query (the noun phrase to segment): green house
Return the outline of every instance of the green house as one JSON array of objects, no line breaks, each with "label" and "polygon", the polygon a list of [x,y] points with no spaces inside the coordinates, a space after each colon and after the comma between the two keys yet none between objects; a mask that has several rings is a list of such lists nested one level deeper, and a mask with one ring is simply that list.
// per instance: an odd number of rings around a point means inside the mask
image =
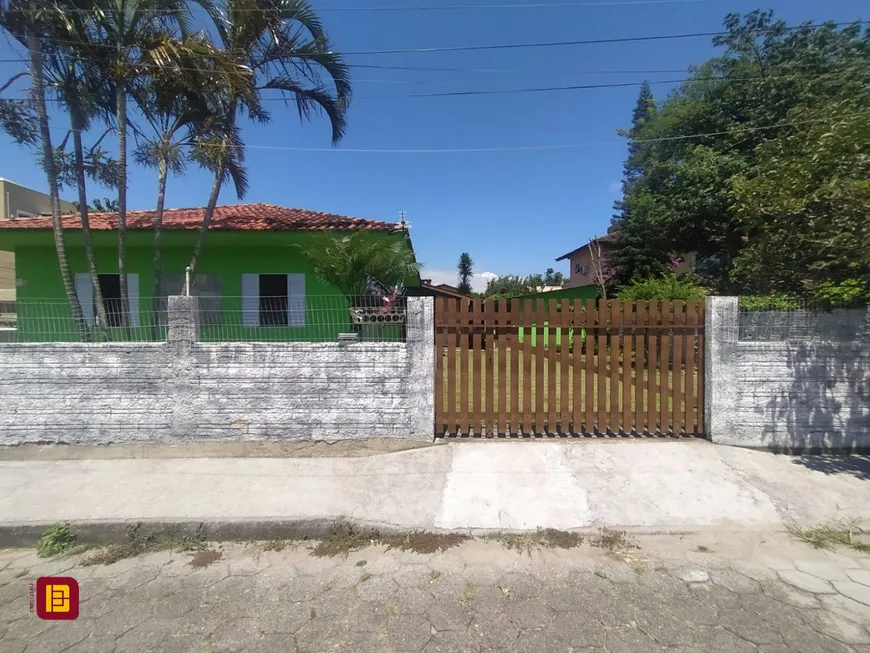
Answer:
[{"label": "green house", "polygon": [[[338,290],[316,278],[300,252],[316,234],[365,231],[372,238],[399,239],[412,246],[404,225],[264,204],[247,204],[217,207],[190,293],[199,296],[201,340],[272,341],[276,340],[329,341],[350,329],[351,317],[348,301]],[[109,324],[110,339],[163,340],[166,327],[166,296],[181,293],[204,209],[166,209],[163,217],[160,292],[154,297],[154,211],[132,211],[127,213],[126,264],[129,311],[120,310],[120,277],[118,273],[117,213],[91,213],[90,219],[99,283]],[[61,280],[50,217],[40,216],[0,222],[0,250],[15,252],[17,330],[16,341],[47,341],[80,340]],[[77,214],[62,217],[69,263],[75,278],[76,290],[86,321],[93,327],[97,311],[82,238],[80,218]],[[394,327],[366,327],[385,339],[401,332]],[[418,279],[408,281],[410,286],[419,285]]]}]

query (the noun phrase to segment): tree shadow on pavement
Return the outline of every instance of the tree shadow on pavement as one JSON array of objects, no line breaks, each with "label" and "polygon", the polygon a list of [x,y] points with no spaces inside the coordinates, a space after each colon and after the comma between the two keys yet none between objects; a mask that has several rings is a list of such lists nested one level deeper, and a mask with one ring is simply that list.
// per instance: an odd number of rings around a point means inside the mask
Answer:
[{"label": "tree shadow on pavement", "polygon": [[870,480],[870,456],[854,455],[804,455],[795,457],[791,460],[796,464],[802,465],[810,469],[828,474],[847,474],[862,480]]}]

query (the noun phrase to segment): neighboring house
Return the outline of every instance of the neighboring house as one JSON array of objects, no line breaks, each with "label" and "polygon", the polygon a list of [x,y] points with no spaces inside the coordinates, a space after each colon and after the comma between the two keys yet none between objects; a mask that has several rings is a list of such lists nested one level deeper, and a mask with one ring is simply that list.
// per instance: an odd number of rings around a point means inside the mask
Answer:
[{"label": "neighboring house", "polygon": [[[610,227],[607,234],[601,237],[593,239],[589,242],[559,257],[555,261],[569,260],[569,279],[564,283],[563,288],[583,288],[589,286],[593,287],[597,285],[594,270],[594,264],[597,260],[600,247],[600,254],[606,265],[607,258],[615,247],[617,238],[614,228]],[[678,275],[692,270],[695,258],[695,252],[680,255],[680,262],[674,270]]]},{"label": "neighboring house", "polygon": [[[51,208],[49,195],[20,185],[0,177],[0,221],[23,219],[27,219],[45,214],[50,214]],[[7,251],[0,251],[0,303],[15,300],[15,264],[14,253]],[[62,212],[74,211],[76,206],[71,203],[61,200],[60,205]],[[0,328],[4,320],[5,311],[0,306]]]},{"label": "neighboring house", "polygon": [[[401,225],[265,204],[217,206],[203,254],[197,268],[191,294],[200,296],[200,318],[203,339],[218,339],[232,326],[258,329],[245,332],[248,339],[330,339],[348,330],[349,314],[346,301],[337,290],[314,277],[300,251],[315,233],[365,231],[373,238],[404,239],[411,248],[410,239]],[[57,310],[64,312],[67,330],[74,335],[57,263],[50,218],[35,218],[0,223],[0,248],[16,253],[16,273],[21,283],[18,295],[19,333],[27,338],[27,332],[58,331],[54,324],[47,324],[46,306],[37,315],[38,303],[52,299]],[[127,275],[130,327],[155,325],[152,307],[154,211],[130,211],[127,215]],[[204,208],[165,210],[163,221],[162,274],[163,295],[180,294]],[[117,213],[92,213],[90,217],[101,290],[111,327],[121,326],[123,312],[119,310],[120,278],[117,272]],[[65,216],[63,220],[70,264],[86,319],[92,324],[95,316],[94,294],[86,262],[78,216]],[[408,286],[418,285],[419,279],[409,280]],[[158,316],[159,327],[166,321]]]},{"label": "neighboring house", "polygon": [[440,297],[448,299],[459,299],[471,297],[462,293],[454,286],[447,284],[441,284],[433,285],[430,279],[422,279],[420,287],[416,294],[423,296]]}]

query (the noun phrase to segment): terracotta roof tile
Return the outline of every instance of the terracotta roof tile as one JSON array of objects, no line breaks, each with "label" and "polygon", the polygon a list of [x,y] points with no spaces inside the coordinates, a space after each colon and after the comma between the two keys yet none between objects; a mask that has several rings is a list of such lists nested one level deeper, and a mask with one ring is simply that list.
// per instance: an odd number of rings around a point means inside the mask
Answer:
[{"label": "terracotta roof tile", "polygon": [[[217,231],[391,231],[398,228],[397,224],[266,204],[258,203],[216,207],[210,230]],[[182,209],[165,209],[163,219],[163,228],[168,231],[185,231],[199,229],[205,208],[186,208]],[[51,217],[37,217],[0,221],[0,229],[21,230],[28,229],[52,229]],[[127,212],[127,230],[152,230],[156,214],[153,210]],[[89,213],[89,219],[92,230],[116,230],[118,223],[117,213]],[[79,214],[69,214],[62,217],[63,228],[72,230],[81,228]]]}]

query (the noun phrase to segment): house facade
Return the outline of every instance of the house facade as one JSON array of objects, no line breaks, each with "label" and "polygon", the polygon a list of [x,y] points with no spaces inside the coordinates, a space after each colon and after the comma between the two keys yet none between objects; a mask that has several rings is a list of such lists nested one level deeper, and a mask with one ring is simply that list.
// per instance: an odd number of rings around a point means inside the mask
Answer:
[{"label": "house facade", "polygon": [[[242,329],[246,340],[328,340],[349,329],[348,302],[338,290],[315,277],[300,251],[316,234],[364,231],[372,238],[402,239],[412,248],[407,232],[396,224],[263,204],[218,206],[190,292],[199,297],[202,340],[221,340]],[[117,251],[117,214],[100,212],[90,216],[100,288],[110,328],[141,329],[146,340],[148,329],[165,329],[165,296],[181,293],[204,208],[165,210],[163,221],[161,291],[154,302],[154,211],[128,211],[126,268],[129,304],[127,312],[120,310],[120,281]],[[41,339],[48,331],[58,340],[62,330],[77,340],[57,263],[50,217],[0,223],[0,248],[15,253],[15,273],[19,280],[17,304],[19,339]],[[94,290],[88,270],[78,215],[64,217],[68,256],[85,319],[93,326],[95,318]],[[408,281],[408,286],[419,285],[418,279]]]},{"label": "house facade", "polygon": [[[26,187],[0,177],[0,222],[11,220],[26,219],[51,214],[50,195]],[[0,302],[14,301],[16,295],[15,270],[15,260],[13,252],[5,250],[0,242]],[[61,200],[60,204],[61,212],[68,212],[76,210],[74,204]],[[2,326],[4,310],[0,310],[0,326]]]}]

